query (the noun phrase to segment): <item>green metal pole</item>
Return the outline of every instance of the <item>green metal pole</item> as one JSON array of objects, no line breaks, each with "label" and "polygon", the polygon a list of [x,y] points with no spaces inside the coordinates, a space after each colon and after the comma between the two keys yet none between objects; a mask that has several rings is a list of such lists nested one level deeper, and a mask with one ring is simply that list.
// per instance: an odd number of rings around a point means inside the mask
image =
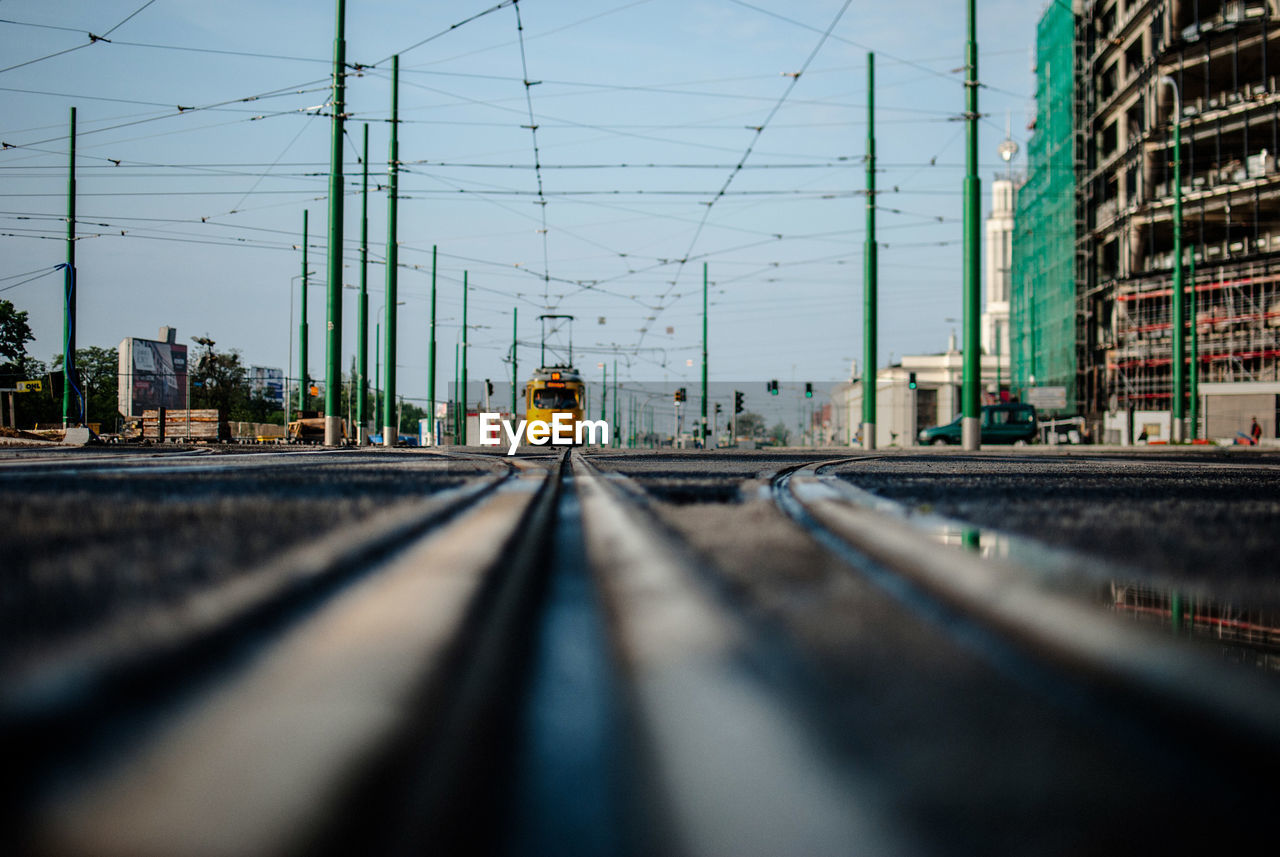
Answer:
[{"label": "green metal pole", "polygon": [[337,0],[333,68],[333,112],[331,124],[331,163],[329,187],[329,200],[326,350],[325,375],[325,446],[336,446],[342,444],[341,390],[342,382],[341,350],[342,340],[342,266],[344,237],[343,206],[344,183],[343,168],[343,123],[345,107],[345,0]]},{"label": "green metal pole", "polygon": [[309,210],[304,210],[302,253],[300,326],[299,335],[299,419],[302,419],[309,403],[309,383],[307,362],[308,346],[307,306],[308,302],[308,249],[309,235],[308,220]]},{"label": "green metal pole", "polygon": [[868,53],[868,123],[866,179],[866,237],[864,247],[864,346],[862,383],[863,423],[861,435],[864,449],[876,449],[878,339],[878,250],[876,234],[876,200],[874,112],[874,53]]},{"label": "green metal pole", "polygon": [[462,404],[461,421],[458,425],[458,431],[462,432],[462,444],[466,446],[467,440],[467,292],[471,289],[467,287],[467,272],[462,270],[462,384],[458,398]]},{"label": "green metal pole", "polygon": [[702,384],[701,407],[701,433],[705,447],[708,422],[708,264],[704,261],[703,270],[703,318],[702,371],[701,380]]},{"label": "green metal pole", "polygon": [[965,84],[966,158],[966,172],[963,188],[964,198],[963,309],[964,345],[962,401],[962,438],[964,450],[977,450],[980,444],[981,388],[981,366],[979,336],[980,304],[980,180],[978,176],[978,49],[976,41],[976,0],[967,0],[966,80]]},{"label": "green metal pole", "polygon": [[1184,341],[1185,318],[1182,246],[1182,207],[1180,119],[1180,95],[1175,105],[1174,128],[1174,209],[1172,311],[1172,383],[1172,437],[1175,442],[1186,440],[1185,421],[1185,403],[1186,387]]},{"label": "green metal pole", "polygon": [[459,430],[459,402],[460,376],[459,345],[455,341],[455,358],[454,387],[451,432],[454,446],[458,444]]},{"label": "green metal pole", "polygon": [[391,132],[388,169],[388,232],[386,258],[385,323],[387,334],[385,341],[385,391],[383,399],[383,446],[394,446],[398,440],[398,429],[395,424],[396,370],[396,336],[398,269],[398,247],[397,230],[399,161],[398,156],[398,98],[399,58],[396,54],[393,58],[392,73],[392,91]]},{"label": "green metal pole", "polygon": [[603,365],[604,378],[602,386],[600,418],[603,422],[607,416],[606,404],[608,399],[608,364]]},{"label": "green metal pole", "polygon": [[1189,374],[1190,418],[1190,438],[1195,439],[1200,438],[1199,415],[1198,378],[1199,349],[1197,323],[1197,308],[1198,298],[1195,275],[1195,248],[1191,248],[1189,263],[1190,299],[1190,351]]},{"label": "green metal pole", "polygon": [[613,407],[613,430],[614,440],[616,445],[620,429],[619,422],[618,383],[617,361],[615,357],[614,364]]},{"label": "green metal pole", "polygon": [[513,331],[512,354],[512,375],[511,408],[512,418],[516,419],[517,408],[518,364],[517,351],[518,307],[513,307]]},{"label": "green metal pole", "polygon": [[437,247],[433,245],[432,256],[431,292],[430,307],[430,328],[428,362],[428,398],[429,402],[428,425],[434,444],[435,432],[435,405],[437,362],[437,340],[436,336],[437,316],[436,312],[437,302]]},{"label": "green metal pole", "polygon": [[379,413],[379,398],[381,386],[380,361],[381,347],[381,338],[380,336],[381,324],[379,321],[375,326],[375,377],[373,411],[375,420]]},{"label": "green metal pole", "polygon": [[361,235],[360,262],[360,293],[358,307],[357,342],[357,359],[358,391],[356,411],[357,433],[357,442],[361,447],[367,443],[367,423],[368,387],[367,376],[368,346],[367,339],[368,305],[367,271],[368,265],[368,176],[369,154],[369,127],[367,121],[363,127]]},{"label": "green metal pole", "polygon": [[64,428],[71,425],[73,395],[72,391],[76,375],[75,351],[76,341],[76,260],[75,256],[76,202],[76,107],[70,107],[69,160],[67,207],[66,267],[64,271],[64,316],[62,421]]}]

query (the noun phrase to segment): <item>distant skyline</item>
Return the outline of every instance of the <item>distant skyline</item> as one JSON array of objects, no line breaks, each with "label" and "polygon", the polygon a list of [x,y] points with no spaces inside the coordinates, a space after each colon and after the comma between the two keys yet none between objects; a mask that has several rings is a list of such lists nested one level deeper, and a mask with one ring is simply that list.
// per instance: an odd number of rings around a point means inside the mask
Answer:
[{"label": "distant skyline", "polygon": [[[361,67],[347,77],[345,284],[359,284],[360,148],[364,122],[370,125],[370,313],[383,304],[390,59],[401,51],[401,239],[399,391],[412,400],[425,397],[431,246],[440,247],[437,390],[453,378],[453,346],[460,338],[462,273],[470,272],[470,378],[507,378],[513,307],[519,307],[522,375],[536,364],[540,311],[572,313],[579,367],[598,381],[597,363],[619,360],[621,379],[696,382],[700,372],[702,264],[710,270],[710,380],[843,380],[861,347],[867,49],[876,51],[882,366],[903,353],[938,352],[959,326],[964,2],[851,3],[819,47],[844,1],[632,0],[597,8],[550,0],[520,0],[524,60],[512,5],[486,2],[435,5],[347,0],[347,57]],[[0,296],[29,312],[40,360],[61,352],[61,275],[37,276],[63,261],[68,109],[78,111],[79,345],[109,346],[174,325],[182,343],[206,334],[252,364],[295,369],[302,212],[310,210],[310,370],[322,373],[329,121],[326,115],[335,3],[88,0],[0,2],[2,175]],[[1009,116],[1022,167],[1033,80],[1029,69],[1040,5],[1009,1],[978,3],[983,216]],[[343,371],[355,349],[355,290],[344,293]]]}]

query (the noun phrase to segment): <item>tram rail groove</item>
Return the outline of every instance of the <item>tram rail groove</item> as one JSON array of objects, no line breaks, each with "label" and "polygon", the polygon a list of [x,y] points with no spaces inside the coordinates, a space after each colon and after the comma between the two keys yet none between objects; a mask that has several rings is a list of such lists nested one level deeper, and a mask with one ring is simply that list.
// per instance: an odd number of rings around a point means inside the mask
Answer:
[{"label": "tram rail groove", "polygon": [[711,586],[692,551],[652,518],[645,492],[624,475],[600,472],[586,455],[574,454],[574,473],[582,500],[585,544],[606,598],[636,720],[649,795],[669,850],[692,854],[769,855],[788,853],[812,855],[847,854],[852,841],[869,854],[921,854],[910,833],[893,824],[890,811],[871,784],[850,766],[836,760],[805,711],[811,701],[761,675],[759,634]]},{"label": "tram rail groove", "polygon": [[57,645],[21,665],[6,678],[0,702],[0,743],[8,748],[4,790],[12,808],[40,789],[39,773],[47,773],[53,759],[72,760],[101,756],[102,732],[117,732],[119,723],[156,708],[204,681],[204,674],[221,670],[226,659],[241,657],[247,641],[262,640],[297,623],[367,571],[478,504],[510,478],[496,474],[461,487],[446,489],[417,501],[399,503],[378,515],[349,524],[317,541],[286,550],[247,573],[214,588],[200,591],[178,604],[118,618]]},{"label": "tram rail groove", "polygon": [[1034,583],[1037,575],[1010,562],[981,557],[950,546],[930,542],[902,515],[884,511],[893,501],[871,504],[837,479],[815,475],[831,462],[794,467],[778,473],[771,486],[778,507],[805,529],[824,535],[854,568],[868,560],[900,576],[919,592],[998,634],[999,638],[1072,680],[1102,686],[1137,705],[1158,704],[1179,729],[1193,734],[1209,722],[1248,759],[1256,759],[1254,770],[1263,777],[1280,756],[1280,693],[1272,682],[1242,672],[1225,670],[1205,652],[1139,626],[1123,622],[1099,607]]},{"label": "tram rail groove", "polygon": [[415,729],[425,699],[438,699],[448,692],[439,679],[479,593],[501,562],[505,539],[493,537],[519,526],[545,480],[529,473],[491,485],[482,502],[470,504],[397,549],[295,621],[237,665],[192,692],[183,705],[173,706],[123,753],[66,783],[35,808],[29,844],[33,853],[56,855],[278,855],[312,853],[349,853],[328,836],[336,820],[347,818],[352,783],[358,783]]},{"label": "tram rail groove", "polygon": [[[493,561],[481,571],[481,579],[442,655],[435,676],[417,694],[416,723],[402,738],[371,762],[349,789],[351,812],[317,840],[319,853],[340,856],[360,851],[391,856],[417,854],[426,842],[446,853],[495,853],[501,833],[496,823],[508,809],[501,774],[513,759],[512,725],[522,704],[527,648],[549,572],[544,561],[560,502],[567,459],[561,455],[550,470],[532,464],[507,462],[525,475],[545,475],[517,521],[499,537],[484,536],[497,547]],[[489,456],[450,452],[445,457],[485,458]]]}]

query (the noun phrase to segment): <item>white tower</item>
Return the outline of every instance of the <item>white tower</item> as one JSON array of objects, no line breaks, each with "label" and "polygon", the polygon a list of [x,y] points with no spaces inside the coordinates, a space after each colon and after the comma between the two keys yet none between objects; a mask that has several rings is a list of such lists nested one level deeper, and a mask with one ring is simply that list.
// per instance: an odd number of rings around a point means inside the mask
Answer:
[{"label": "white tower", "polygon": [[[986,224],[986,282],[985,305],[980,324],[980,335],[982,347],[986,355],[1001,358],[996,362],[1007,361],[1009,353],[1009,320],[1015,185],[1011,170],[1005,177],[997,178],[992,184],[992,209]],[[997,149],[1007,165],[1018,152],[1018,146],[1012,139],[1006,138]]]}]

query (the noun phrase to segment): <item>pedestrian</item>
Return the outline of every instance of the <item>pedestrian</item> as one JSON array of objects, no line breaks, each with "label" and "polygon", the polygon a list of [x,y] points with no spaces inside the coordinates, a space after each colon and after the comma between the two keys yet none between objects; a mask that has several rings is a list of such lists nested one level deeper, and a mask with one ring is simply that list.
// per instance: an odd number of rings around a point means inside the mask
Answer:
[{"label": "pedestrian", "polygon": [[1250,436],[1252,437],[1254,444],[1259,443],[1262,433],[1261,427],[1255,415],[1252,419],[1252,423],[1250,429]]}]

